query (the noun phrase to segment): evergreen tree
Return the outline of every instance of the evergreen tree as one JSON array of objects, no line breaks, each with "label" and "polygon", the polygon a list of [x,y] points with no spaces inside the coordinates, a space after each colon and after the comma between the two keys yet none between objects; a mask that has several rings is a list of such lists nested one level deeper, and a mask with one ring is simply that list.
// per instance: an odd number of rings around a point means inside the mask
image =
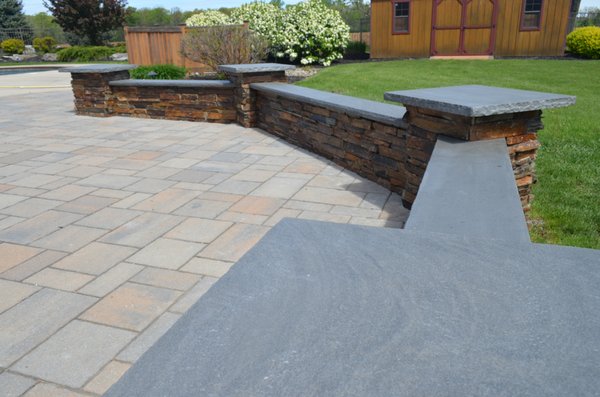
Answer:
[{"label": "evergreen tree", "polygon": [[26,22],[25,17],[22,11],[22,4],[21,0],[0,0],[0,29],[8,29],[27,28],[28,26]]},{"label": "evergreen tree", "polygon": [[123,25],[127,12],[127,4],[126,0],[45,0],[44,5],[52,14],[57,23],[67,32],[70,32],[80,37],[86,37],[90,45],[97,45],[102,44],[104,34]]}]

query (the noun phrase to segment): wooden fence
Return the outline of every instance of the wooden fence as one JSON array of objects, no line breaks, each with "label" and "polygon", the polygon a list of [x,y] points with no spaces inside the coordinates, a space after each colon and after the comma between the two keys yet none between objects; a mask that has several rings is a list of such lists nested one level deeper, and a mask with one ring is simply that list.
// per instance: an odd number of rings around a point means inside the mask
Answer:
[{"label": "wooden fence", "polygon": [[183,56],[181,49],[181,43],[183,36],[187,29],[186,26],[179,26],[134,27],[126,27],[124,28],[129,60],[131,64],[141,65],[172,64],[185,67],[192,72],[202,72],[210,70],[207,66],[201,63],[195,62]]},{"label": "wooden fence", "polygon": [[367,44],[368,45],[370,45],[370,32],[353,32],[351,33],[350,34],[350,40],[353,41],[361,41]]}]

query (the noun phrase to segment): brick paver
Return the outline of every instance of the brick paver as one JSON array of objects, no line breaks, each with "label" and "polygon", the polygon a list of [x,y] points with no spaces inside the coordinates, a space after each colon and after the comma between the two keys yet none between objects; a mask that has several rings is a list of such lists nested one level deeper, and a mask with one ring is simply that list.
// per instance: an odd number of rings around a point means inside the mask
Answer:
[{"label": "brick paver", "polygon": [[[92,118],[74,116],[70,88],[2,91],[9,76],[0,77],[0,395],[52,396],[100,395],[114,382],[249,249],[274,225],[286,216],[376,226],[401,227],[408,214],[397,195],[336,165],[256,129],[245,129],[241,126],[125,118]],[[69,76],[46,71],[52,80],[69,84]]]}]

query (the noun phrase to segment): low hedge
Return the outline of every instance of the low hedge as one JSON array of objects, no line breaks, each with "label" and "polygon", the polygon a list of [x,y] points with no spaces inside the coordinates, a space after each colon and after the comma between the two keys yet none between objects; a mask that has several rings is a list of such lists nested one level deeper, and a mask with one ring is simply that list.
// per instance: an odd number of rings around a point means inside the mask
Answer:
[{"label": "low hedge", "polygon": [[58,61],[65,62],[84,62],[108,60],[113,53],[120,52],[114,49],[120,50],[121,48],[116,47],[96,46],[75,46],[71,47],[65,48],[57,52]]},{"label": "low hedge", "polygon": [[23,54],[23,53],[25,49],[25,44],[23,40],[17,39],[6,39],[0,43],[0,46],[3,52],[10,54]]},{"label": "low hedge", "polygon": [[600,59],[600,27],[590,26],[576,29],[567,36],[567,46],[570,52],[581,57],[593,59]]},{"label": "low hedge", "polygon": [[130,71],[130,75],[132,79],[146,79],[169,80],[175,80],[184,79],[186,76],[186,68],[173,65],[169,64],[160,65],[142,66],[136,68]]}]

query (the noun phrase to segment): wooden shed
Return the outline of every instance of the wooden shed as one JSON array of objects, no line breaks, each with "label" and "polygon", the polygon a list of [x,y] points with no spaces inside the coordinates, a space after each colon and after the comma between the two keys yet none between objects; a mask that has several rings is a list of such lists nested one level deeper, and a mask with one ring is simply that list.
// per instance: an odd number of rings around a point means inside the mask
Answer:
[{"label": "wooden shed", "polygon": [[574,12],[572,0],[371,0],[371,58],[448,56],[491,55],[500,56],[552,56],[563,55],[570,16]]}]

